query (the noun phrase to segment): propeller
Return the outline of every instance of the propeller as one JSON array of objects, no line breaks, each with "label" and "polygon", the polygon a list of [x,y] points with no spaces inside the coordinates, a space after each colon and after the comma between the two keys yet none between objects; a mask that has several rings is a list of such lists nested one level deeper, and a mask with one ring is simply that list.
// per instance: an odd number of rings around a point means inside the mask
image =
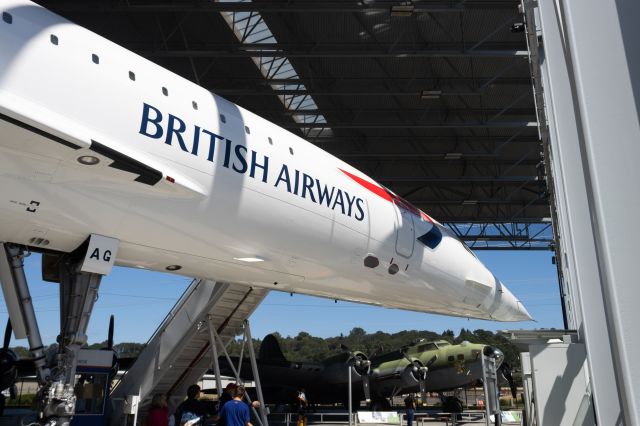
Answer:
[{"label": "propeller", "polygon": [[12,327],[10,319],[8,319],[5,331],[3,345],[2,349],[0,349],[0,391],[11,387],[15,382],[17,378],[17,357],[14,352],[9,349],[12,332]]},{"label": "propeller", "polygon": [[112,367],[111,374],[115,377],[119,367],[119,359],[117,354],[115,350],[113,350],[114,342],[114,315],[110,316],[108,331],[107,342],[107,346],[101,350],[113,351]]},{"label": "propeller", "polygon": [[7,320],[7,324],[5,329],[5,333],[4,337],[2,350],[3,352],[8,350],[11,338],[12,332],[12,326],[10,318]]},{"label": "propeller", "polygon": [[403,356],[410,363],[405,371],[408,371],[414,379],[418,381],[422,400],[423,402],[426,401],[426,384],[427,374],[431,366],[438,358],[437,354],[433,355],[425,365],[420,360],[411,358],[406,354],[406,350],[402,350],[400,351]]},{"label": "propeller", "polygon": [[353,351],[345,345],[341,343],[341,349],[349,354],[348,362],[351,361],[353,370],[361,377],[365,399],[368,404],[371,401],[370,390],[370,384],[371,362],[365,354],[361,352]]},{"label": "propeller", "polygon": [[512,374],[512,370],[510,366],[507,362],[502,362],[498,370],[506,380],[508,382],[511,392],[513,398],[516,399],[517,395],[517,388],[514,380]]},{"label": "propeller", "polygon": [[114,324],[114,315],[111,315],[110,318],[108,332],[107,346],[106,350],[112,350],[113,348]]}]

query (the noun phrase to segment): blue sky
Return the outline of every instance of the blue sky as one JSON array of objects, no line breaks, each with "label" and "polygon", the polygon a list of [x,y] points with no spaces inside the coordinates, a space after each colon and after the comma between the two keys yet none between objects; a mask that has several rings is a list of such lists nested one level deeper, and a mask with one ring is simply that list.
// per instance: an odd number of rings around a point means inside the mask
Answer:
[{"label": "blue sky", "polygon": [[[450,328],[457,334],[460,328],[496,330],[504,329],[563,328],[555,265],[551,263],[552,251],[477,251],[477,255],[497,277],[501,279],[514,294],[522,300],[537,322],[506,323],[464,319],[389,309],[297,295],[291,296],[287,293],[271,292],[250,319],[253,338],[260,338],[275,330],[284,336],[297,334],[302,330],[316,336],[325,337],[347,334],[354,327],[362,327],[368,332],[395,332],[407,329],[419,329],[440,332]],[[191,280],[181,276],[124,268],[114,268],[113,272],[102,280],[98,300],[95,305],[88,332],[90,343],[106,340],[109,316],[114,313],[116,319],[115,342],[146,342]],[[58,285],[40,281],[40,256],[35,254],[24,260],[31,292],[44,342],[53,344],[59,329]],[[0,309],[0,323],[5,325],[7,317],[6,308],[3,303]],[[28,346],[26,340],[12,341],[12,345]]]}]

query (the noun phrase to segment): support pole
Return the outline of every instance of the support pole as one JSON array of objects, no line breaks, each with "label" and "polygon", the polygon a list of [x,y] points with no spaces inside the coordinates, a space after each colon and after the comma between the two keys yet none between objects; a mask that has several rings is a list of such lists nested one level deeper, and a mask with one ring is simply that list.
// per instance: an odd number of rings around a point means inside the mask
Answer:
[{"label": "support pole", "polygon": [[353,426],[352,409],[352,378],[351,374],[352,370],[352,366],[350,362],[347,367],[348,383],[348,412],[349,426]]},{"label": "support pole", "polygon": [[3,251],[0,255],[4,256],[8,263],[5,263],[4,258],[0,264],[2,268],[8,267],[9,271],[2,271],[9,274],[1,274],[14,282],[3,283],[4,286],[14,285],[16,295],[17,294],[23,321],[25,328],[29,344],[29,348],[36,369],[38,381],[42,386],[45,382],[50,370],[45,368],[45,356],[44,349],[27,281],[24,270],[23,260],[25,256],[23,249],[13,245],[8,245],[2,244]]},{"label": "support pole", "polygon": [[266,413],[266,409],[259,376],[259,373],[256,360],[255,353],[251,336],[249,321],[245,319],[244,324],[245,330],[245,334],[247,339],[249,355],[254,379],[256,387],[258,399],[260,403],[259,409],[262,422],[263,426],[268,426],[268,421]]},{"label": "support pole", "polygon": [[[225,346],[222,345],[223,352],[225,356],[227,361],[233,372],[237,383],[241,383],[239,372],[234,365],[231,358],[228,353]],[[251,405],[251,409],[254,413],[260,426],[263,426],[261,417],[252,405]],[[222,343],[222,341],[216,330],[213,327],[211,330],[214,335],[215,339],[216,339]],[[250,404],[251,404],[251,400],[248,394],[245,394],[245,397]],[[239,359],[240,364],[242,363],[242,359]],[[246,340],[246,335],[244,337]]]},{"label": "support pole", "polygon": [[[222,395],[223,390],[222,389],[221,376],[217,348],[217,340],[215,336],[215,332],[213,322],[213,318],[211,315],[207,315],[208,327],[210,339],[210,345],[212,349],[212,362],[215,374],[218,399],[218,402]],[[222,407],[218,406],[219,411]]]}]

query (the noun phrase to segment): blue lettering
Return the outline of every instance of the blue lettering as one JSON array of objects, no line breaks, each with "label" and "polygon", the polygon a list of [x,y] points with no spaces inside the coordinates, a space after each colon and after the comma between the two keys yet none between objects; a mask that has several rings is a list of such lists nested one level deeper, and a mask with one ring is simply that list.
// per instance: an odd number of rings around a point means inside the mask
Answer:
[{"label": "blue lettering", "polygon": [[314,179],[310,176],[305,173],[303,173],[303,182],[302,195],[301,193],[302,198],[306,198],[305,195],[308,189],[310,199],[315,203],[316,201],[313,193],[312,188],[314,184]]},{"label": "blue lettering", "polygon": [[336,187],[331,186],[331,190],[330,194],[327,187],[325,184],[322,188],[320,182],[317,178],[316,183],[318,191],[318,202],[319,204],[323,204],[326,199],[326,206],[329,208],[334,194],[335,188]]},{"label": "blue lettering", "polygon": [[[161,138],[163,134],[163,129],[160,124],[162,121],[162,113],[156,108],[144,102],[143,107],[143,113],[139,133],[152,138],[157,139]],[[152,134],[148,132],[148,126],[149,122],[155,126],[155,132]],[[150,111],[154,112],[155,116],[154,118],[150,118]]]},{"label": "blue lettering", "polygon": [[[213,133],[205,129],[202,129],[202,132],[207,134],[210,136],[209,145],[209,150],[207,160],[213,162],[214,155],[216,142],[216,138],[221,140],[225,139],[223,137]],[[229,149],[229,145],[228,143],[227,150],[228,151]],[[228,160],[227,156],[225,159]],[[228,167],[228,164],[227,166],[224,167]]]},{"label": "blue lettering", "polygon": [[269,158],[266,156],[264,156],[264,162],[262,165],[258,164],[256,159],[257,155],[256,151],[252,151],[251,166],[250,173],[250,177],[255,178],[255,168],[259,168],[263,170],[262,182],[266,183],[268,174],[268,164]]},{"label": "blue lettering", "polygon": [[225,142],[226,142],[225,147],[226,145],[224,160],[223,165],[225,168],[229,168],[230,157],[231,151],[231,145],[232,141],[228,139],[226,139]]},{"label": "blue lettering", "polygon": [[336,205],[340,204],[342,214],[345,214],[344,203],[344,202],[341,189],[338,189],[336,195],[336,197],[333,204],[332,209],[335,210]]},{"label": "blue lettering", "polygon": [[299,172],[296,168],[295,172],[294,189],[293,193],[296,195],[298,195],[299,179]]},{"label": "blue lettering", "polygon": [[283,165],[277,179],[275,185],[274,183],[274,187],[277,187],[280,182],[283,181],[286,183],[287,188],[287,192],[291,193],[291,189],[290,178],[288,168],[286,164],[283,164]]},{"label": "blue lettering", "polygon": [[346,197],[348,205],[348,210],[347,214],[350,218],[351,217],[353,204],[356,199],[356,197],[350,198],[349,194],[345,191],[344,192],[344,193]]},{"label": "blue lettering", "polygon": [[192,148],[191,153],[193,155],[198,155],[199,140],[201,128],[199,126],[195,125],[195,130]]},{"label": "blue lettering", "polygon": [[356,201],[356,206],[358,210],[354,216],[356,220],[361,221],[363,220],[365,216],[363,204],[364,204],[364,200],[360,198],[359,197]]},{"label": "blue lettering", "polygon": [[[171,114],[169,114],[165,144],[171,145],[174,133],[178,140],[181,149],[186,152],[189,152],[184,142],[182,135],[186,129],[185,123],[179,118]],[[176,121],[178,123],[178,127],[176,129],[175,125]]]},{"label": "blue lettering", "polygon": [[[247,150],[246,146],[240,145],[236,145],[235,149],[235,153],[236,157],[240,162],[240,168],[236,167],[235,163],[233,164],[232,169],[237,172],[240,173],[246,173],[248,167],[247,162],[245,157]],[[240,152],[243,151],[245,152]]]}]

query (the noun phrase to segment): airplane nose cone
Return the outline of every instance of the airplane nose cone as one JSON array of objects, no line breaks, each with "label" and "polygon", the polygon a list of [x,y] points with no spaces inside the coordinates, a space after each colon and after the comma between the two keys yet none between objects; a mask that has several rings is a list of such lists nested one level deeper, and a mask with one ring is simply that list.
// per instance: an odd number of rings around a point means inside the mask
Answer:
[{"label": "airplane nose cone", "polygon": [[501,301],[501,306],[498,310],[501,317],[506,321],[531,321],[533,319],[521,301],[516,298],[505,285],[500,282],[498,288],[500,289]]}]

